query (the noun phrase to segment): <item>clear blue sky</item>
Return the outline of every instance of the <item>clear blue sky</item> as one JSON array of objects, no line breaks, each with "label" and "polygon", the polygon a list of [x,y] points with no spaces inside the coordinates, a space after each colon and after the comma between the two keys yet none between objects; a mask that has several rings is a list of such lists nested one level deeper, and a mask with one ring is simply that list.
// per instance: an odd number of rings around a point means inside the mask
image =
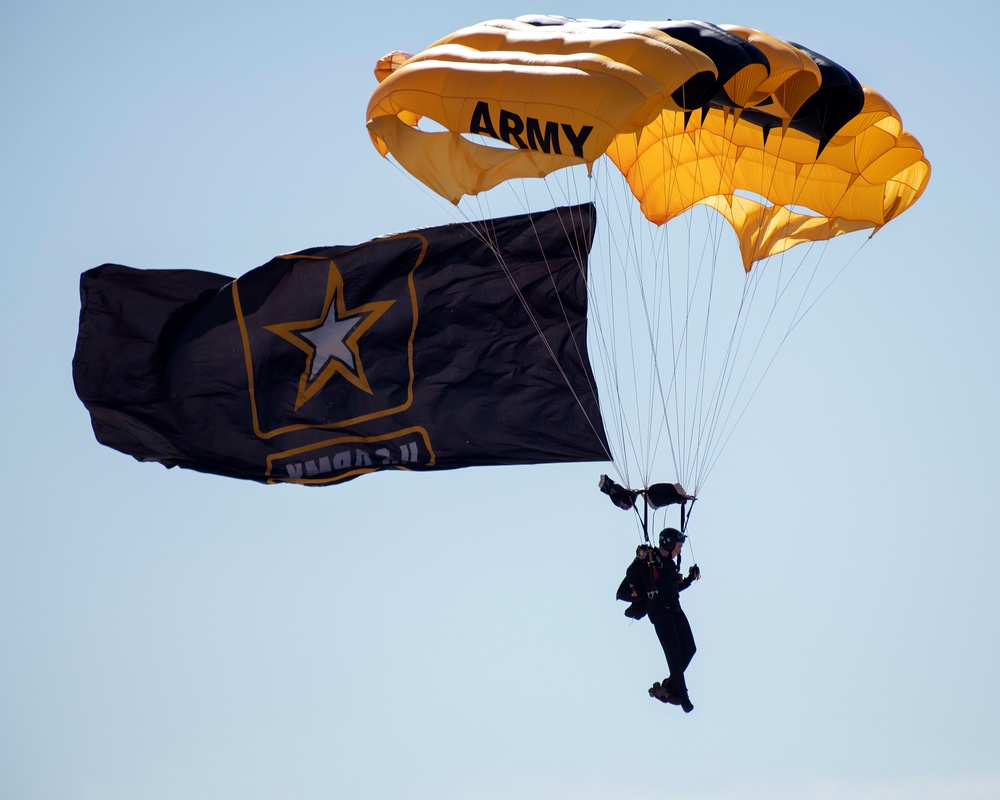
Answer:
[{"label": "clear blue sky", "polygon": [[[11,2],[0,11],[0,216],[4,285],[0,298],[0,403],[6,430],[0,510],[0,796],[6,800],[221,800],[425,798],[772,800],[983,800],[1000,797],[1000,696],[997,691],[1000,540],[996,515],[1000,342],[994,208],[997,65],[987,35],[1000,24],[997,8],[963,2],[925,10],[880,4],[556,4],[255,2]],[[826,53],[886,95],[924,145],[935,171],[925,199],[871,241],[795,333],[718,464],[691,524],[703,580],[683,597],[700,647],[688,674],[695,711],[688,716],[647,698],[646,687],[666,671],[650,625],[626,621],[613,593],[635,545],[635,530],[595,489],[604,465],[486,468],[426,475],[380,474],[334,488],[267,487],[142,464],[97,444],[71,382],[81,271],[107,261],[149,268],[190,267],[236,276],[280,253],[451,221],[371,147],[363,122],[375,59],[392,49],[417,50],[466,23],[532,12],[642,19],[670,16],[747,24]]]}]

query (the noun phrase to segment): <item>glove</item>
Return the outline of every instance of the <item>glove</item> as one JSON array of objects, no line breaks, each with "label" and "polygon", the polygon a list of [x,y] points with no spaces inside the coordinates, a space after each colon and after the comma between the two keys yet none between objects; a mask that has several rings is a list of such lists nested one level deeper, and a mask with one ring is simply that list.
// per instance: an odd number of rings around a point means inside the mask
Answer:
[{"label": "glove", "polygon": [[700,570],[698,565],[692,565],[688,571],[688,580],[691,581],[700,579]]}]

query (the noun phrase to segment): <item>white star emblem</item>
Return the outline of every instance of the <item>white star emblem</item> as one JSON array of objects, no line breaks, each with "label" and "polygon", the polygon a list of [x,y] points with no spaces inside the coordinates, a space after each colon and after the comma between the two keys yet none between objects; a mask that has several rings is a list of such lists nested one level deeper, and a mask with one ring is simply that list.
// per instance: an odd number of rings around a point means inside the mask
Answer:
[{"label": "white star emblem", "polygon": [[323,322],[316,328],[301,331],[299,335],[311,343],[314,349],[309,377],[310,382],[315,380],[322,371],[323,367],[332,359],[338,361],[347,367],[352,373],[356,373],[357,358],[348,343],[350,335],[365,319],[367,315],[348,316],[342,319],[338,317],[336,305],[331,305]]},{"label": "white star emblem", "polygon": [[364,334],[392,304],[392,300],[371,302],[348,310],[344,300],[343,278],[331,259],[322,315],[315,319],[266,326],[266,329],[280,336],[306,354],[306,365],[300,377],[295,409],[298,409],[336,376],[340,376],[368,394],[373,394],[364,370],[358,343]]}]

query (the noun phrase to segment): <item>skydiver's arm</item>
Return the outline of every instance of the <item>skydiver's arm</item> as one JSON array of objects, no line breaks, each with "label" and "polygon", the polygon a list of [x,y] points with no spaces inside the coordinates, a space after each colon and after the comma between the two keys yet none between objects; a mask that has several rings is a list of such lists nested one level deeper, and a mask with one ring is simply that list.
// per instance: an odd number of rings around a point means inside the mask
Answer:
[{"label": "skydiver's arm", "polygon": [[683,591],[696,581],[700,579],[700,568],[696,565],[694,565],[689,568],[687,577],[683,578],[679,580],[679,591]]}]

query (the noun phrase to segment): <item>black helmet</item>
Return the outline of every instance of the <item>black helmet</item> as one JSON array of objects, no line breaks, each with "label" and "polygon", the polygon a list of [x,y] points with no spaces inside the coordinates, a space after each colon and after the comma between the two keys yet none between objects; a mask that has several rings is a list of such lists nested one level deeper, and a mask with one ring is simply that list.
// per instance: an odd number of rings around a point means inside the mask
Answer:
[{"label": "black helmet", "polygon": [[672,548],[675,544],[684,542],[687,538],[684,533],[674,528],[664,528],[659,535],[659,546],[667,548]]}]

